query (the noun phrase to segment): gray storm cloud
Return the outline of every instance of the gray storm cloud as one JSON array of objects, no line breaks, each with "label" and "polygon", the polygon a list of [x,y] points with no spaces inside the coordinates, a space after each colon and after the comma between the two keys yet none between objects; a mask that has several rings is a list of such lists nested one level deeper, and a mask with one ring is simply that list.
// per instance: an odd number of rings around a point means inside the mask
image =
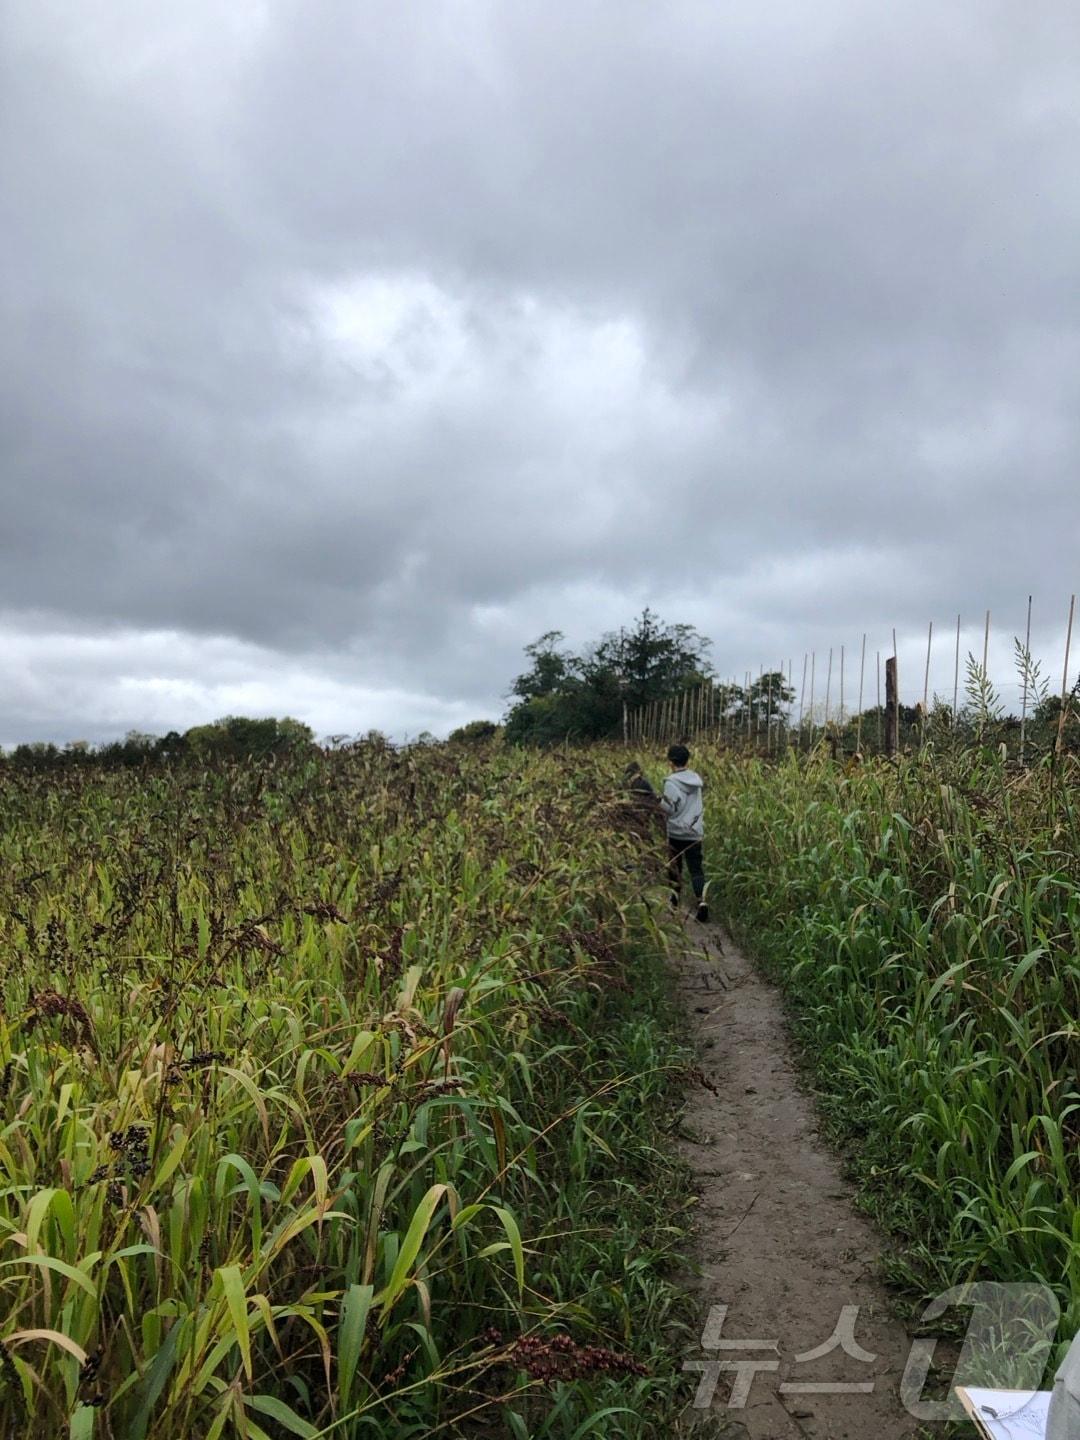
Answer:
[{"label": "gray storm cloud", "polygon": [[1019,629],[1031,590],[1042,642],[1056,647],[1077,571],[1079,450],[1080,17],[1066,6],[1017,7],[980,0],[903,6],[584,3],[190,4],[105,0],[74,15],[56,0],[16,0],[0,21],[0,360],[0,742],[170,728],[246,707],[298,713],[327,731],[440,729],[499,706],[523,644],[552,624],[583,640],[648,604],[711,633],[722,673],[898,630],[916,654],[929,619]]}]

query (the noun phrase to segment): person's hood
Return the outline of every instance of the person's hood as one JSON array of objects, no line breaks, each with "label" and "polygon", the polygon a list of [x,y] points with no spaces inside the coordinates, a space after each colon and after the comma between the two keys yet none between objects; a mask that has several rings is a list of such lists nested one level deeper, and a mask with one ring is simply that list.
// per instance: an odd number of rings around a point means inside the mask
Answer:
[{"label": "person's hood", "polygon": [[689,791],[703,787],[703,780],[698,773],[689,769],[670,772],[668,779],[678,783]]}]

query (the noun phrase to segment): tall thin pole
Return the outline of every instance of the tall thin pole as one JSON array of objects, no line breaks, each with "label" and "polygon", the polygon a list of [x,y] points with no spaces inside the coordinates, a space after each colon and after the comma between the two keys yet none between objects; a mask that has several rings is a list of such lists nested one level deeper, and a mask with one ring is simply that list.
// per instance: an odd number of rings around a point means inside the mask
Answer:
[{"label": "tall thin pole", "polygon": [[958,694],[960,646],[961,617],[959,613],[957,617],[954,665],[954,688],[952,714],[952,722],[954,729],[958,722]]},{"label": "tall thin pole", "polygon": [[762,703],[762,694],[764,687],[764,669],[763,665],[759,667],[758,687],[756,696],[755,719],[754,729],[755,743],[759,741]]},{"label": "tall thin pole", "polygon": [[[895,694],[895,703],[896,719],[895,726],[896,732],[895,739],[897,746],[899,742],[900,717],[899,710],[899,675],[896,631],[894,626],[892,631],[893,645],[893,679]],[[888,682],[888,661],[886,661],[886,709],[889,705]]]},{"label": "tall thin pole", "polygon": [[881,699],[881,651],[876,650],[877,686],[878,737],[879,751],[883,746],[883,715]]},{"label": "tall thin pole", "polygon": [[805,651],[799,700],[798,743],[801,749],[802,738],[806,683],[808,656]]},{"label": "tall thin pole", "polygon": [[1030,664],[1030,639],[1031,629],[1032,595],[1028,596],[1025,642],[1022,706],[1019,759],[1022,766],[1025,761],[1026,733],[1026,716],[1028,696],[1028,688]]},{"label": "tall thin pole", "polygon": [[988,648],[990,628],[991,614],[989,608],[986,612],[984,635],[983,668],[983,675],[985,680],[988,673]]},{"label": "tall thin pole", "polygon": [[829,651],[825,705],[824,728],[828,731],[830,707],[831,682],[833,655],[833,650],[831,646]]},{"label": "tall thin pole", "polygon": [[839,727],[842,732],[845,724],[844,687],[845,663],[845,646],[842,644],[840,648],[840,684],[839,707]]},{"label": "tall thin pole", "polygon": [[926,662],[924,676],[923,712],[922,719],[922,739],[925,743],[926,730],[928,717],[928,694],[933,626],[932,619],[929,623]]},{"label": "tall thin pole", "polygon": [[811,651],[811,672],[809,720],[808,748],[812,749],[814,741],[814,715],[815,691],[816,651]]},{"label": "tall thin pole", "polygon": [[862,636],[859,679],[859,692],[856,743],[856,752],[861,754],[861,733],[863,709],[864,681],[864,674],[866,647],[866,632]]},{"label": "tall thin pole", "polygon": [[984,634],[984,644],[982,668],[982,682],[981,686],[982,706],[980,721],[980,737],[981,737],[987,716],[988,659],[988,653],[991,613],[989,608],[986,612]]},{"label": "tall thin pole", "polygon": [[746,671],[746,737],[748,742],[751,735],[751,714],[752,708],[751,704],[750,675],[751,672]]},{"label": "tall thin pole", "polygon": [[1069,663],[1075,606],[1075,593],[1071,596],[1066,640],[1061,703],[1061,707],[1059,712],[1057,733],[1055,743],[1055,757],[1060,754],[1062,748],[1066,711],[1066,701],[1068,693],[1068,683]]}]

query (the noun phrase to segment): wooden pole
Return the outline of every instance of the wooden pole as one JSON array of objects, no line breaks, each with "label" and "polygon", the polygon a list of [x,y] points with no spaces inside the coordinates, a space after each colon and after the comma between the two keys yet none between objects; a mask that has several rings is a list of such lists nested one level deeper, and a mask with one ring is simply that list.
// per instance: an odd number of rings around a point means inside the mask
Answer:
[{"label": "wooden pole", "polygon": [[922,717],[921,738],[924,744],[925,739],[928,715],[928,693],[933,625],[932,619],[929,623],[926,661],[924,677],[923,713]]},{"label": "wooden pole", "polygon": [[824,727],[827,733],[829,723],[832,666],[833,662],[833,650],[830,646],[828,660],[827,679],[825,703]]},{"label": "wooden pole", "polygon": [[746,712],[746,738],[749,742],[751,735],[751,725],[752,721],[751,708],[750,672],[746,671],[746,678],[745,702]]},{"label": "wooden pole", "polygon": [[1075,594],[1072,594],[1070,603],[1063,672],[1062,692],[1057,731],[1055,742],[1055,758],[1060,755],[1062,749],[1066,712],[1066,703],[1069,690],[1068,683],[1069,663],[1075,606]]},{"label": "wooden pole", "polygon": [[864,687],[864,677],[866,642],[866,632],[862,636],[860,664],[858,711],[856,741],[856,753],[861,753],[861,735]]},{"label": "wooden pole", "polygon": [[952,722],[954,729],[958,722],[958,694],[959,672],[960,645],[961,617],[959,613],[957,617],[954,665],[954,688],[952,718]]},{"label": "wooden pole", "polygon": [[894,655],[886,660],[885,674],[886,680],[885,747],[885,754],[890,757],[896,754],[898,740],[898,724],[897,657]]},{"label": "wooden pole", "polygon": [[881,695],[881,653],[879,649],[876,653],[877,687],[877,703],[878,737],[879,751],[883,750],[883,715]]},{"label": "wooden pole", "polygon": [[799,699],[798,738],[798,744],[801,749],[803,726],[804,709],[808,655],[804,651],[804,660],[800,690]]},{"label": "wooden pole", "polygon": [[988,647],[990,630],[991,612],[987,609],[985,620],[984,639],[983,662],[983,675],[985,680],[988,674]]},{"label": "wooden pole", "polygon": [[811,675],[809,721],[808,748],[812,750],[814,741],[814,719],[815,685],[816,651],[811,651]]},{"label": "wooden pole", "polygon": [[1021,722],[1019,756],[1021,767],[1025,762],[1026,736],[1026,717],[1028,694],[1028,686],[1030,663],[1030,639],[1031,629],[1032,595],[1028,596],[1025,642],[1025,648]]},{"label": "wooden pole", "polygon": [[845,672],[845,646],[842,644],[840,648],[840,682],[839,705],[839,718],[838,723],[842,732],[845,724],[845,706],[844,702],[845,696],[844,684]]},{"label": "wooden pole", "polygon": [[986,612],[984,634],[984,644],[982,668],[982,684],[981,688],[982,704],[979,733],[981,738],[987,717],[987,710],[986,701],[988,681],[988,653],[991,613],[989,608]]},{"label": "wooden pole", "polygon": [[767,751],[771,756],[772,750],[772,677],[770,673],[768,680],[768,696],[766,718],[766,735]]}]

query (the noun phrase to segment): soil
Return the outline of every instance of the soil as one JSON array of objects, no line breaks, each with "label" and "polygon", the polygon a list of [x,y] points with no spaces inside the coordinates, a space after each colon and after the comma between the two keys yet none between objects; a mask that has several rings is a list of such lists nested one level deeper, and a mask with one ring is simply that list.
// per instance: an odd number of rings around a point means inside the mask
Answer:
[{"label": "soil", "polygon": [[[736,1371],[712,1372],[716,1392],[704,1407],[711,1372],[691,1369],[687,1374],[688,1418],[700,1411],[726,1440],[903,1440],[918,1435],[918,1426],[899,1401],[899,1386],[910,1348],[909,1336],[894,1315],[877,1269],[886,1242],[853,1206],[853,1187],[843,1178],[840,1160],[820,1136],[814,1102],[800,1081],[779,992],[714,928],[690,922],[688,951],[676,961],[678,993],[688,1013],[705,1083],[692,1087],[679,1149],[695,1171],[700,1197],[696,1260],[702,1274],[694,1286],[704,1327],[712,1310],[714,1333],[686,1356],[693,1363],[766,1361],[779,1368],[753,1374],[744,1407],[729,1406]],[[798,1362],[796,1357],[827,1344],[846,1307],[858,1307],[852,1326],[854,1357],[838,1344],[826,1357]],[[845,1393],[780,1389],[805,1384],[872,1385],[873,1389]],[[728,1306],[718,1335],[715,1306]]]}]

